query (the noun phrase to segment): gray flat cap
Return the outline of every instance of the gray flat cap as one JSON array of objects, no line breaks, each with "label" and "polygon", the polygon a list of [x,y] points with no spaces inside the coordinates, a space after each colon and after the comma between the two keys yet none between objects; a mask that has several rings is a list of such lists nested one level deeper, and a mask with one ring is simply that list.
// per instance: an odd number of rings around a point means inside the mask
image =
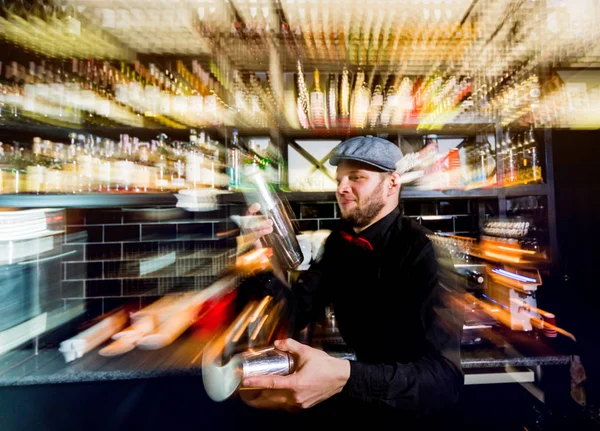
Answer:
[{"label": "gray flat cap", "polygon": [[331,165],[336,166],[343,160],[352,160],[362,162],[373,166],[381,170],[391,172],[396,171],[396,164],[402,157],[402,152],[395,144],[385,139],[368,135],[351,138],[341,143],[335,148],[332,156],[329,161]]}]

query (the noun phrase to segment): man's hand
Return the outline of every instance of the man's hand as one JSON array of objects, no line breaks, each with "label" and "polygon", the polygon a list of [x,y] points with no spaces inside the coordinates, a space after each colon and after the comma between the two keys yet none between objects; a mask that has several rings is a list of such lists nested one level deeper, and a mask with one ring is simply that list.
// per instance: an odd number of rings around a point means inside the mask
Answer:
[{"label": "man's hand", "polygon": [[[273,232],[273,221],[269,219],[263,220],[257,223],[249,223],[247,230],[253,233],[259,238]],[[246,216],[256,216],[259,211],[261,207],[259,203],[255,203],[249,206],[247,211]]]},{"label": "man's hand", "polygon": [[246,378],[242,383],[243,388],[255,388],[251,390],[245,389],[240,391],[241,398],[250,406],[269,409],[283,409],[292,411],[309,408],[333,396],[341,391],[350,377],[350,361],[335,358],[322,351],[300,343],[292,339],[277,340],[274,345],[277,349],[291,353],[294,357],[296,365],[296,370],[293,374],[286,376],[257,376]]}]

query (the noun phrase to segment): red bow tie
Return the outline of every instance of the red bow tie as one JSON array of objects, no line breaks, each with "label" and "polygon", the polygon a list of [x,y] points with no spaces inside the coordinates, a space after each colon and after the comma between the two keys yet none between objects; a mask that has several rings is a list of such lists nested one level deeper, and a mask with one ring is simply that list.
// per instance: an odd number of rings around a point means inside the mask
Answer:
[{"label": "red bow tie", "polygon": [[350,242],[368,250],[373,251],[373,247],[369,241],[363,238],[353,236],[343,231],[341,231],[341,237],[346,240]]}]

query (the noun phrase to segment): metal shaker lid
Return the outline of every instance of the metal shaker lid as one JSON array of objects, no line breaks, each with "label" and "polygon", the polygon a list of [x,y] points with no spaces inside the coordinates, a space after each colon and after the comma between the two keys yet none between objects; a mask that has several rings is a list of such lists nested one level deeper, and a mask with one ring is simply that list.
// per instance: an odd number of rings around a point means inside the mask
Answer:
[{"label": "metal shaker lid", "polygon": [[228,398],[236,391],[240,384],[242,379],[242,371],[241,362],[239,356],[235,355],[231,359],[227,364],[220,366],[214,362],[210,361],[204,361],[204,356],[203,354],[202,374],[204,386],[208,395],[213,401],[220,402]]}]

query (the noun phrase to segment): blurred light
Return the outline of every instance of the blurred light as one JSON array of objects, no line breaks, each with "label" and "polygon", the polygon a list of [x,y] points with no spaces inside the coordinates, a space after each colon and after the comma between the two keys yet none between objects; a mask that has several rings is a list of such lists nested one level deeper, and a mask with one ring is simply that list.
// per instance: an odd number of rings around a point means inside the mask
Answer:
[{"label": "blurred light", "polygon": [[537,283],[538,281],[537,279],[510,272],[503,269],[497,268],[496,269],[492,269],[491,272],[510,278],[517,281],[532,283]]},{"label": "blurred light", "polygon": [[517,263],[521,262],[521,260],[519,257],[515,257],[504,254],[488,251],[487,250],[483,253],[487,256],[499,259],[499,260]]}]

